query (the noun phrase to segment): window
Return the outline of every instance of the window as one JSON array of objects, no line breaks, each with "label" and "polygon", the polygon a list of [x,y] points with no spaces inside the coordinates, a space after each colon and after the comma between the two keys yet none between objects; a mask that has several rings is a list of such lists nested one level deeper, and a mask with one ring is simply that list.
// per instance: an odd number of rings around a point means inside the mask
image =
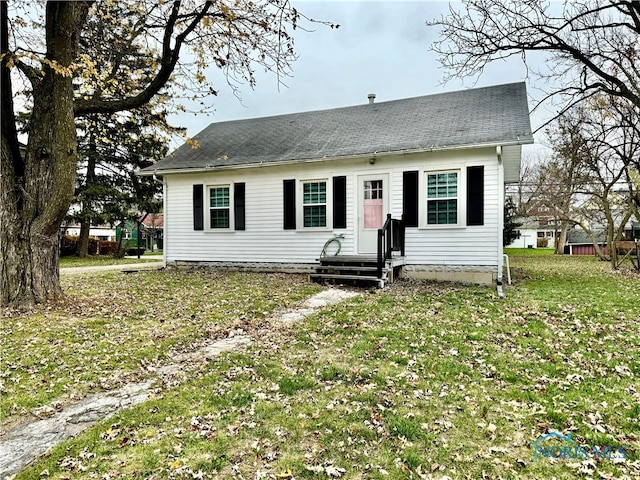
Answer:
[{"label": "window", "polygon": [[307,228],[320,227],[327,227],[327,185],[325,181],[314,181],[312,182],[303,182],[303,226]]},{"label": "window", "polygon": [[537,232],[537,237],[540,238],[544,238],[545,236],[545,232]]},{"label": "window", "polygon": [[226,229],[230,228],[230,190],[229,186],[221,186],[219,187],[210,187],[209,192],[209,196],[210,200],[209,204],[210,210],[210,228],[215,229]]},{"label": "window", "polygon": [[442,173],[431,173],[427,174],[427,225],[439,225],[443,224],[454,225],[458,223],[458,172],[444,172]]}]

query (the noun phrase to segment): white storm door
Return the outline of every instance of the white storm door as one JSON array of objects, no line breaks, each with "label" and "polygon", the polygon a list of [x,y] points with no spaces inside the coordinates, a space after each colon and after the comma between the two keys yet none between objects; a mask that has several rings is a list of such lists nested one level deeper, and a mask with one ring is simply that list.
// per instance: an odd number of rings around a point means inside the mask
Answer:
[{"label": "white storm door", "polygon": [[389,210],[389,178],[388,174],[358,176],[358,253],[363,254],[371,254],[377,252],[377,243],[378,229],[382,228],[387,214]]}]

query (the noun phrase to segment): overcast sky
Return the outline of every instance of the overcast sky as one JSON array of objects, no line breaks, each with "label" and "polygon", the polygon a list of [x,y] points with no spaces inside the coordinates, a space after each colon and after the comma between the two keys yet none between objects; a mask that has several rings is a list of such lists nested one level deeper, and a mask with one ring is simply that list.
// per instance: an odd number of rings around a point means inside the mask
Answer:
[{"label": "overcast sky", "polygon": [[[448,11],[449,2],[428,0],[418,1],[304,1],[293,1],[294,6],[307,16],[332,22],[341,25],[338,30],[318,25],[313,32],[296,31],[295,45],[299,58],[293,65],[292,77],[284,79],[287,87],[278,87],[275,75],[258,73],[258,83],[253,90],[248,86],[241,87],[241,102],[236,98],[218,70],[210,69],[210,78],[218,78],[219,95],[214,98],[214,113],[210,115],[182,114],[172,120],[174,124],[187,127],[189,136],[193,136],[213,122],[356,105],[367,103],[367,93],[376,93],[376,101],[384,101],[455,90],[477,86],[485,86],[526,80],[526,71],[518,59],[494,63],[479,79],[470,78],[451,81],[443,86],[443,72],[440,68],[435,54],[428,48],[439,36],[439,29],[425,27],[426,20],[441,16]],[[537,114],[531,120],[535,129],[544,119]],[[528,86],[530,96],[536,91]]]}]

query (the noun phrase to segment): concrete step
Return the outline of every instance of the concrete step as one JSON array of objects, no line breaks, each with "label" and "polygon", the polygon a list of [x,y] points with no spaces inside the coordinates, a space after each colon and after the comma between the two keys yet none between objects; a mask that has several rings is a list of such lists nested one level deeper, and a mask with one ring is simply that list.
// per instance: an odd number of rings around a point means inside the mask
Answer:
[{"label": "concrete step", "polygon": [[[322,271],[328,270],[332,271],[349,272],[377,272],[377,266],[362,266],[340,265],[322,265],[316,268],[319,273],[323,273]],[[383,272],[387,270],[384,267]]]},{"label": "concrete step", "polygon": [[377,262],[377,255],[336,255],[334,256],[330,256],[320,257],[319,261],[338,261],[347,263],[356,262]]}]

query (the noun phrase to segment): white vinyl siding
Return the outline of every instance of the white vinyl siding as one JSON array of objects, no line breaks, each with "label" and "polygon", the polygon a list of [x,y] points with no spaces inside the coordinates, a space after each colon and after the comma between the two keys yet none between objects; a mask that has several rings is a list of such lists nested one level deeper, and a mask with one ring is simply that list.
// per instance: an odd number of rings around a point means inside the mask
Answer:
[{"label": "white vinyl siding", "polygon": [[[285,166],[227,169],[203,173],[167,174],[164,178],[167,183],[165,203],[165,261],[238,262],[315,265],[325,242],[338,233],[343,234],[341,254],[357,254],[358,218],[362,207],[355,202],[358,175],[389,174],[389,211],[395,219],[402,215],[402,179],[404,171],[419,171],[419,205],[420,227],[406,228],[406,262],[413,265],[464,265],[496,266],[498,257],[498,212],[502,207],[499,203],[498,164],[494,148],[378,157],[373,165],[366,159],[343,159],[338,161],[307,163]],[[193,231],[192,193],[193,183],[211,186],[231,185],[235,182],[245,182],[245,231],[235,231],[231,228],[223,235],[215,234],[218,230]],[[458,172],[458,225],[426,225],[426,174],[440,172]],[[484,225],[466,228],[466,166],[484,164]],[[326,228],[303,228],[303,183],[326,181]],[[332,229],[332,177],[346,175],[346,199],[347,227],[336,230]],[[296,179],[296,200],[297,230],[283,230],[283,179]],[[233,192],[230,188],[230,213],[233,218]]]}]

